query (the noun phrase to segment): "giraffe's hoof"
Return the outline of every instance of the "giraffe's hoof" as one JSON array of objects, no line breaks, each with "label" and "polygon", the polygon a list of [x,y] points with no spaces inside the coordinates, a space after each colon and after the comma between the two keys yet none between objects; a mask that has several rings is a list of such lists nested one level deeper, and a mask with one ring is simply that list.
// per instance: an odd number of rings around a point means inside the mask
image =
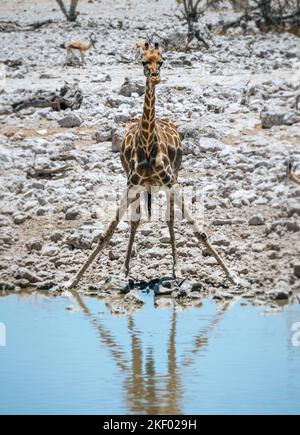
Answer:
[{"label": "giraffe's hoof", "polygon": [[60,288],[61,291],[67,291],[71,289],[76,287],[76,283],[74,279],[71,279],[69,280],[63,284]]}]

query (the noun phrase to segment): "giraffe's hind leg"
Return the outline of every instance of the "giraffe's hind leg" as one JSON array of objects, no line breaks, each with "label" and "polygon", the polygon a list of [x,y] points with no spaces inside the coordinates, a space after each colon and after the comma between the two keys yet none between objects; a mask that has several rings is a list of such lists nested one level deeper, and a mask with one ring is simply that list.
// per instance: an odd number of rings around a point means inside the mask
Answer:
[{"label": "giraffe's hind leg", "polygon": [[175,237],[174,228],[174,194],[171,192],[167,199],[167,210],[166,217],[169,230],[171,247],[172,248],[173,264],[173,277],[175,280],[178,276],[178,258],[177,254]]},{"label": "giraffe's hind leg", "polygon": [[179,193],[177,187],[173,186],[172,190],[174,193],[175,198],[175,202],[182,211],[184,217],[192,227],[195,235],[198,240],[206,247],[208,251],[216,260],[225,273],[227,277],[233,284],[238,285],[243,285],[242,281],[235,273],[231,272],[223,260],[215,249],[210,243],[206,234],[198,225],[195,219],[192,215],[184,199]]},{"label": "giraffe's hind leg", "polygon": [[138,197],[135,202],[134,201],[131,205],[131,227],[129,240],[127,248],[125,261],[124,266],[124,271],[126,278],[129,274],[130,270],[130,262],[132,250],[133,245],[136,232],[140,223],[141,210],[140,203],[140,197],[138,194]]}]

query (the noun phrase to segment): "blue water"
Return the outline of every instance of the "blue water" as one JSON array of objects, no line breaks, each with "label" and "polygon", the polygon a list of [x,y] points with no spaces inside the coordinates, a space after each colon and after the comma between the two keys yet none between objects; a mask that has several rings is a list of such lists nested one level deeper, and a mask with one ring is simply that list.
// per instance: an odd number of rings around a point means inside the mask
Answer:
[{"label": "blue water", "polygon": [[[300,347],[293,347],[291,325],[300,321],[300,305],[288,305],[278,313],[268,314],[265,308],[242,306],[240,302],[218,307],[210,300],[205,300],[202,306],[177,312],[172,309],[160,310],[153,308],[153,295],[143,295],[147,301],[145,306],[130,316],[119,317],[111,316],[107,307],[100,300],[85,297],[73,302],[67,297],[23,296],[11,295],[0,299],[0,321],[6,325],[6,347],[0,346],[0,414],[57,414],[61,413],[114,414],[164,414],[241,413],[300,414]],[[81,307],[76,311],[65,310],[70,305]]]}]

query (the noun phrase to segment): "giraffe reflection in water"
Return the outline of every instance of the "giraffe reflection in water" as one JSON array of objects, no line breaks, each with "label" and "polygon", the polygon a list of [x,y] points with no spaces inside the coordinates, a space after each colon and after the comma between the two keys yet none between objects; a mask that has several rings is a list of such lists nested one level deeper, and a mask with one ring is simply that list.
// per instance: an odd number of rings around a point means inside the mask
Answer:
[{"label": "giraffe reflection in water", "polygon": [[123,388],[125,396],[125,406],[129,413],[140,414],[182,414],[181,406],[183,395],[182,377],[185,369],[191,366],[196,360],[197,355],[201,352],[208,343],[224,314],[232,304],[228,302],[221,306],[206,328],[200,330],[191,341],[191,346],[184,352],[184,357],[180,361],[177,353],[177,347],[176,338],[177,328],[178,304],[173,300],[172,314],[170,320],[170,326],[168,334],[166,375],[162,374],[157,368],[158,363],[155,359],[154,346],[143,350],[143,333],[136,327],[134,313],[128,314],[127,329],[130,339],[130,357],[122,346],[122,341],[118,342],[116,338],[104,324],[102,319],[92,313],[83,300],[82,296],[73,288],[68,294],[78,305],[98,334],[101,342],[109,352],[117,367],[125,377],[123,384]]}]

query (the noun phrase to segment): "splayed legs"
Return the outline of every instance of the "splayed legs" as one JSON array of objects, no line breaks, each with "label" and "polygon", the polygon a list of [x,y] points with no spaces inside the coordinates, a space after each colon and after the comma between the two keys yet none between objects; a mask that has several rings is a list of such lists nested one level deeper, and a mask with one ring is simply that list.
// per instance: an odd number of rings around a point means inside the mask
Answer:
[{"label": "splayed legs", "polygon": [[[126,277],[129,273],[129,268],[132,249],[136,232],[139,225],[141,216],[140,195],[140,191],[136,190],[134,187],[126,189],[120,200],[120,204],[114,216],[103,235],[100,236],[96,246],[91,253],[83,265],[77,273],[74,278],[69,281],[64,288],[71,288],[76,286],[87,269],[98,255],[110,241],[122,217],[125,213],[129,205],[132,205],[131,222],[131,228],[124,266]],[[192,227],[195,235],[202,245],[206,247],[209,253],[213,256],[224,271],[227,277],[232,283],[242,285],[241,280],[233,273],[229,269],[214,247],[210,243],[205,232],[198,225],[185,202],[177,187],[173,186],[170,190],[168,198],[167,217],[167,223],[169,229],[173,260],[173,274],[174,278],[178,278],[178,274],[177,270],[178,264],[174,230],[174,204],[176,204],[183,213],[184,217]]]}]

